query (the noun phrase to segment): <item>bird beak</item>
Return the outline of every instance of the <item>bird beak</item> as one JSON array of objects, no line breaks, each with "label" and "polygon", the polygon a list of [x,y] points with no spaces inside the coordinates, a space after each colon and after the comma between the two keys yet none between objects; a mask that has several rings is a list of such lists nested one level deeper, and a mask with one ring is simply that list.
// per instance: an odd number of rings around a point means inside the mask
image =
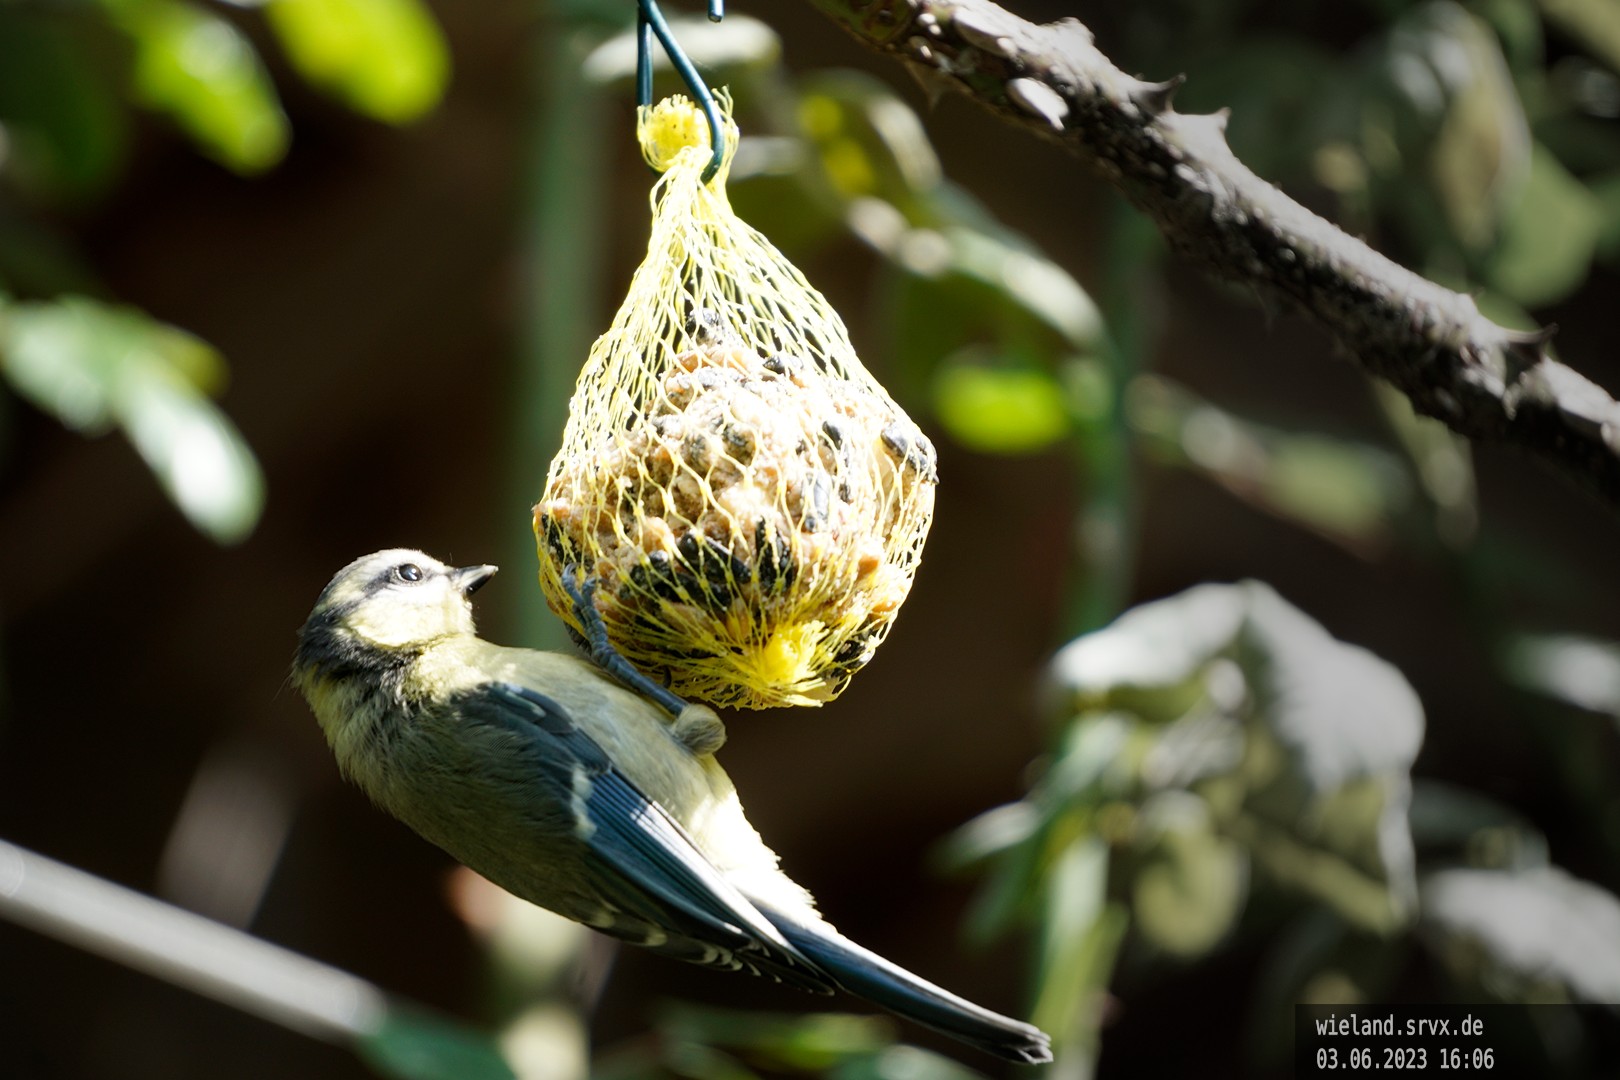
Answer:
[{"label": "bird beak", "polygon": [[469,597],[492,578],[499,568],[491,564],[453,569],[450,573],[451,579],[464,596]]}]

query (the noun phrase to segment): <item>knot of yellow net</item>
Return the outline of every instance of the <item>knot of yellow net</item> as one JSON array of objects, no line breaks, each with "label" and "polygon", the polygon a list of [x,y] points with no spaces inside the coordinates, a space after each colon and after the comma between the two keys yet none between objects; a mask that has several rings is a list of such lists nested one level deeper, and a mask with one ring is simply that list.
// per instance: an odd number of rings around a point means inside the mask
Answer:
[{"label": "knot of yellow net", "polygon": [[[645,161],[659,173],[668,172],[684,155],[699,171],[708,165],[710,158],[710,136],[706,115],[692,100],[683,95],[676,95],[638,109],[637,132]],[[737,146],[740,131],[732,117],[732,100],[726,89],[715,91],[715,99],[721,111],[726,144],[723,164],[715,179],[723,181]]]}]

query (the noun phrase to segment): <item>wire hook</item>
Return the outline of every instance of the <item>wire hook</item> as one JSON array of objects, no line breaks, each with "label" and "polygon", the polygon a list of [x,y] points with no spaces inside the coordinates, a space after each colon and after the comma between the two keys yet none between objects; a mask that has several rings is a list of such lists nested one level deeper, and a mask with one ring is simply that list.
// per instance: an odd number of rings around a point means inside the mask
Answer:
[{"label": "wire hook", "polygon": [[[712,179],[722,165],[725,154],[725,141],[720,112],[711,92],[673,36],[656,0],[638,0],[637,41],[638,45],[636,86],[638,104],[646,107],[652,105],[652,42],[655,37],[663,47],[671,62],[704,113],[709,126],[712,154],[711,160],[701,177],[705,184]],[[708,16],[711,22],[718,22],[724,17],[724,0],[708,0]]]}]

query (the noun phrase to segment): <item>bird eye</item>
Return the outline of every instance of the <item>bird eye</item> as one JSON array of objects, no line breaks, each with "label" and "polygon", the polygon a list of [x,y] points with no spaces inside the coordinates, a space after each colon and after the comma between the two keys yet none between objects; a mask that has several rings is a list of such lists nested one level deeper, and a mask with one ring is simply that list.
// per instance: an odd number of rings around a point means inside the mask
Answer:
[{"label": "bird eye", "polygon": [[396,579],[402,582],[414,583],[422,580],[424,576],[422,569],[414,563],[405,563],[395,567],[393,572]]}]

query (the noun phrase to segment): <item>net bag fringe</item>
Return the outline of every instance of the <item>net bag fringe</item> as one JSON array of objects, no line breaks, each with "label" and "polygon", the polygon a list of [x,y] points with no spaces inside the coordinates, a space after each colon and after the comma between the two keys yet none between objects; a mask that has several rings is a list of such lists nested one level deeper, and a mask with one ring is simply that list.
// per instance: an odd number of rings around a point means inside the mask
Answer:
[{"label": "net bag fringe", "polygon": [[733,213],[723,188],[738,136],[728,95],[720,94],[729,145],[724,165],[707,185],[700,178],[710,159],[704,115],[682,96],[639,110],[638,133],[647,162],[663,173],[653,190],[649,248],[609,329],[593,345],[571,401],[569,421],[534,516],[542,587],[551,607],[579,632],[560,574],[569,566],[598,581],[595,602],[615,647],[638,668],[687,698],[750,708],[819,704],[834,699],[872,655],[909,591],[933,514],[936,465],[932,444],[859,362],[838,314],[771,243]]}]

